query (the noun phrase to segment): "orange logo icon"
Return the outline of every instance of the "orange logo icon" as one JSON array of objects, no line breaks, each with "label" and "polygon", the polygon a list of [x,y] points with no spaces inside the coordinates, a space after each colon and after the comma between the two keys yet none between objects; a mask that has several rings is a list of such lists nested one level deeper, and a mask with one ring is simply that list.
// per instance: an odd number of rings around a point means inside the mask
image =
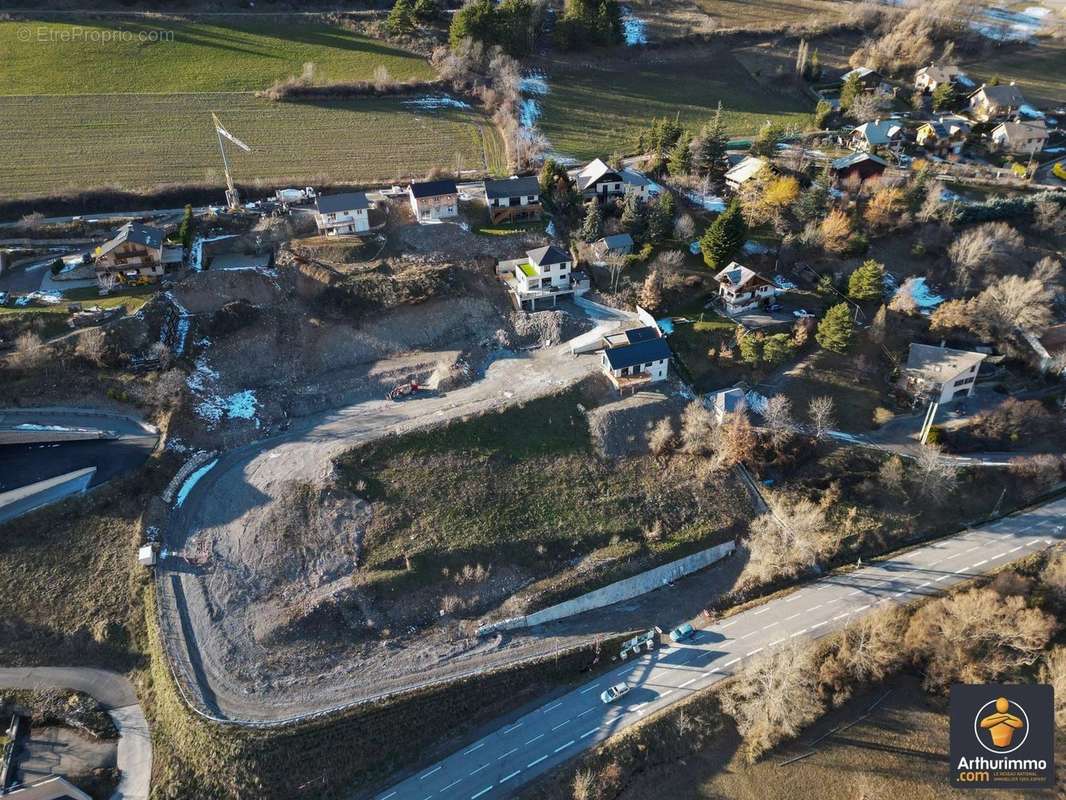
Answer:
[{"label": "orange logo icon", "polygon": [[979,723],[981,728],[988,730],[994,746],[998,748],[1006,748],[1010,747],[1015,731],[1024,728],[1025,724],[1021,718],[1008,711],[1010,704],[1006,698],[1000,696],[995,702],[996,712],[981,719]]}]

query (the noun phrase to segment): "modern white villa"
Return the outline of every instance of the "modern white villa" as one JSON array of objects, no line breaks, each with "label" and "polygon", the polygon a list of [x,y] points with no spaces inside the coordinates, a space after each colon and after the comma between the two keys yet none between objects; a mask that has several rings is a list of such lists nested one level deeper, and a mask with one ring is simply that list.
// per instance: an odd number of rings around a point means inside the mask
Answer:
[{"label": "modern white villa", "polygon": [[497,276],[507,284],[516,308],[531,311],[555,306],[559,298],[575,294],[580,295],[589,290],[589,282],[585,273],[573,271],[574,263],[571,255],[554,244],[528,251],[525,257],[497,262]]}]

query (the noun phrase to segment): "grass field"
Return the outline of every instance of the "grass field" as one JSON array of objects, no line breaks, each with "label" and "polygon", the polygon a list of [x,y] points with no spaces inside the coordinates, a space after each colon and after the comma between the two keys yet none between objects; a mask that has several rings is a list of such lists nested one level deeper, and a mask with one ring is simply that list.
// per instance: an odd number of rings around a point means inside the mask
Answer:
[{"label": "grass field", "polygon": [[773,90],[755,81],[728,49],[717,48],[702,55],[657,62],[629,62],[551,69],[549,94],[542,98],[543,114],[538,125],[556,150],[563,154],[585,159],[633,149],[637,134],[656,117],[677,117],[689,127],[697,128],[714,113],[720,100],[730,135],[754,135],[767,119],[784,124],[806,124],[813,105],[797,93]]},{"label": "grass field", "polygon": [[128,96],[0,97],[0,193],[16,197],[113,184],[132,190],[168,182],[209,182],[223,185],[222,168],[210,115],[217,111],[228,128],[251,146],[251,154],[230,149],[232,174],[239,183],[274,182],[327,178],[332,182],[364,182],[423,174],[432,167],[453,164],[459,152],[466,167],[502,171],[503,145],[492,123],[478,111],[461,109],[419,110],[397,98],[365,99],[311,103],[273,103],[248,95],[203,94],[168,96],[138,95]]},{"label": "grass field", "polygon": [[1066,42],[1048,39],[1037,39],[1029,46],[1008,46],[992,52],[974,63],[963,64],[969,75],[977,82],[988,82],[997,76],[1004,83],[1016,81],[1029,103],[1057,107],[1066,102]]},{"label": "grass field", "polygon": [[839,13],[848,6],[836,0],[795,0],[791,2],[762,2],[758,0],[630,0],[627,4],[636,16],[646,23],[650,40],[654,42],[698,34],[709,34],[717,30],[732,28],[757,29],[773,29],[785,24],[808,20],[811,15],[829,15]]},{"label": "grass field", "polygon": [[283,18],[211,18],[210,23],[133,16],[101,20],[57,21],[53,19],[0,22],[0,93],[7,95],[56,94],[206,92],[261,90],[277,79],[300,74],[304,63],[315,63],[315,80],[326,82],[371,78],[377,66],[384,66],[395,79],[430,79],[435,75],[424,58],[341,28]]}]

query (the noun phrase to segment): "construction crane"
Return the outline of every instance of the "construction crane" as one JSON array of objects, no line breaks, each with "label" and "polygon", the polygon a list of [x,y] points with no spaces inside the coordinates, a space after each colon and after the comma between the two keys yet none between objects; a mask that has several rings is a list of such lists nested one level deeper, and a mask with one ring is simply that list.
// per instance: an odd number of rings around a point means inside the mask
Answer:
[{"label": "construction crane", "polygon": [[227,187],[226,194],[227,208],[232,211],[240,209],[239,197],[231,176],[222,138],[227,139],[245,152],[251,152],[250,147],[234,136],[225,129],[215,113],[211,114],[214,123],[223,162]]}]

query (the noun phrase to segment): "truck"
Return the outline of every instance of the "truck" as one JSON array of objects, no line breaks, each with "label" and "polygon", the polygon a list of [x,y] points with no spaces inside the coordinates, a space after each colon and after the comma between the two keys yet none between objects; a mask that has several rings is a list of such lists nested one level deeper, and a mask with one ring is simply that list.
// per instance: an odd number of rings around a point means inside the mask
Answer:
[{"label": "truck", "polygon": [[311,187],[306,187],[302,189],[290,188],[280,189],[276,191],[275,195],[277,202],[288,205],[308,202],[313,201],[316,197],[315,190]]}]

